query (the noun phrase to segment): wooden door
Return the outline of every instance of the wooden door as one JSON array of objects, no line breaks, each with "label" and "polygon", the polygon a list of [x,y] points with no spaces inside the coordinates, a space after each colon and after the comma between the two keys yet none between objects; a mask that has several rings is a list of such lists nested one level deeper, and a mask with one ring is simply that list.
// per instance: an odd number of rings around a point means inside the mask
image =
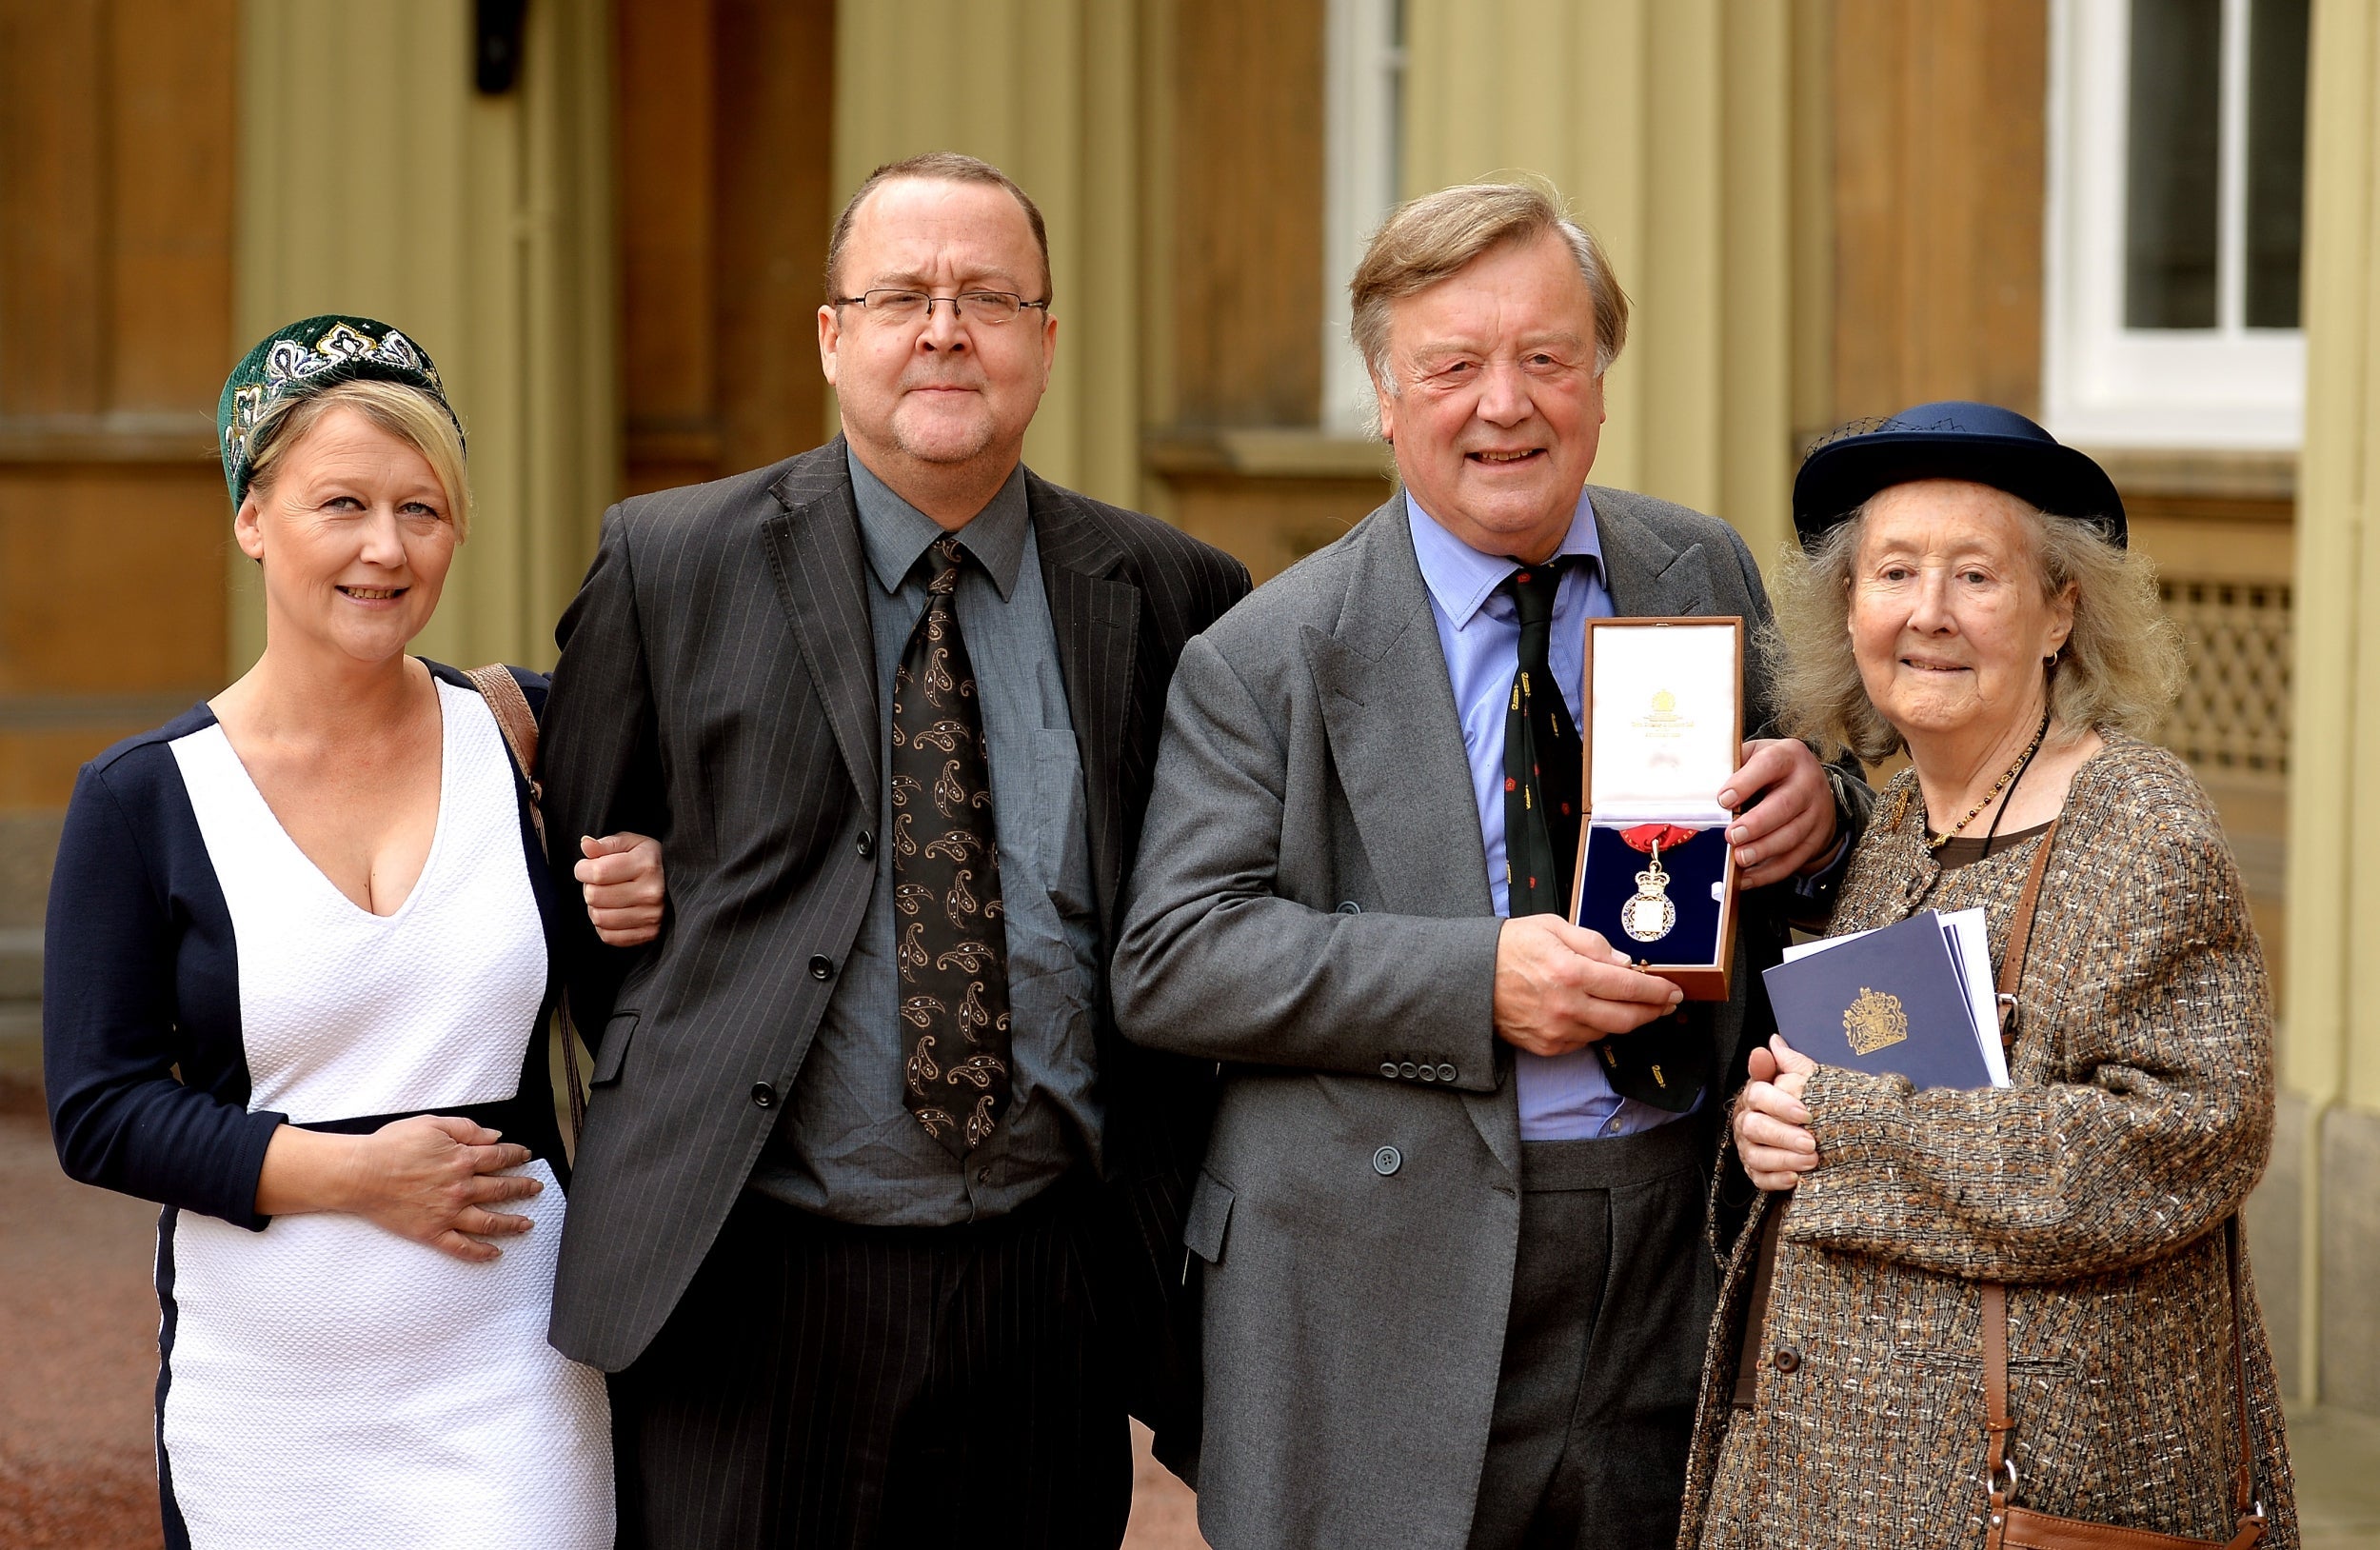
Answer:
[{"label": "wooden door", "polygon": [[817,360],[815,316],[830,224],[834,0],[615,0],[626,479],[631,492],[704,480],[774,462],[825,440],[825,389]]},{"label": "wooden door", "polygon": [[230,355],[237,0],[0,0],[0,932],[38,920],[57,822],[80,763],[121,737],[161,723],[221,686],[226,666],[225,571],[231,516],[214,450],[213,407]]}]

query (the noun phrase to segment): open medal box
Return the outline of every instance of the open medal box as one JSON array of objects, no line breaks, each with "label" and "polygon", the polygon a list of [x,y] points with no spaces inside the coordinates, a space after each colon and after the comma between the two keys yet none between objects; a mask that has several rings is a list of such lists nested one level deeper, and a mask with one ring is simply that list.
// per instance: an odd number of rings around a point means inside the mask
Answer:
[{"label": "open medal box", "polygon": [[1717,803],[1717,793],[1740,764],[1743,621],[1731,617],[1592,619],[1586,623],[1583,736],[1584,811],[1572,919],[1633,956],[1640,968],[1678,984],[1689,1001],[1724,1001],[1729,994],[1734,947],[1736,874],[1725,829],[1734,816]]}]

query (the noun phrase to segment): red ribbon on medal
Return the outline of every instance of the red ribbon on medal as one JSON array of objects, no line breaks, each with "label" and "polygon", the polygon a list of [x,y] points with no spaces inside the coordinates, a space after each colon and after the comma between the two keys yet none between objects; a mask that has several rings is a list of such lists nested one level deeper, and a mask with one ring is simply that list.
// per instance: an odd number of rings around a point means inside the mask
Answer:
[{"label": "red ribbon on medal", "polygon": [[1651,854],[1656,845],[1663,849],[1673,848],[1699,833],[1700,829],[1671,825],[1650,824],[1620,830],[1620,835],[1624,842],[1640,853]]}]

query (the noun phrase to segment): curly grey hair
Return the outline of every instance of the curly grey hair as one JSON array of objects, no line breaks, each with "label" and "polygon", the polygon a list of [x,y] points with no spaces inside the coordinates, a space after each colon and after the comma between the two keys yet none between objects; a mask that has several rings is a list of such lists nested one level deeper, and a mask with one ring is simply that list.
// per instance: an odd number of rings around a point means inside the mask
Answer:
[{"label": "curly grey hair", "polygon": [[[2092,727],[2152,738],[2166,718],[2188,674],[2183,636],[2164,612],[2152,560],[2115,545],[2092,523],[2045,513],[2003,491],[2002,498],[2028,519],[2043,597],[2054,598],[2071,586],[2075,589],[2074,622],[2051,681],[2051,709],[2057,721],[2070,727]],[[1849,627],[1850,588],[1870,500],[1806,552],[1792,547],[1781,560],[1773,592],[1774,621],[1760,631],[1775,667],[1775,689],[1783,733],[1813,740],[1831,757],[1846,749],[1872,765],[1900,750],[1905,741],[1871,702],[1856,662]]]}]

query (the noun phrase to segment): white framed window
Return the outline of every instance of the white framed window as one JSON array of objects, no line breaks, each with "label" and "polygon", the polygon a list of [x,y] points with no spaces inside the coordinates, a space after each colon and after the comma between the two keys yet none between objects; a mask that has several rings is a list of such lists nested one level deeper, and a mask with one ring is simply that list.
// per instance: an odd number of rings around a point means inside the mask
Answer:
[{"label": "white framed window", "polygon": [[1362,360],[1350,342],[1349,280],[1371,236],[1397,203],[1401,147],[1404,0],[1328,0],[1326,25],[1325,209],[1322,328],[1322,429],[1336,433],[1363,436],[1374,428],[1375,398]]},{"label": "white framed window", "polygon": [[2299,314],[2309,0],[2053,0],[2044,309],[2044,411],[2051,429],[2064,440],[2099,445],[2294,448],[2302,439],[2305,348]]}]

